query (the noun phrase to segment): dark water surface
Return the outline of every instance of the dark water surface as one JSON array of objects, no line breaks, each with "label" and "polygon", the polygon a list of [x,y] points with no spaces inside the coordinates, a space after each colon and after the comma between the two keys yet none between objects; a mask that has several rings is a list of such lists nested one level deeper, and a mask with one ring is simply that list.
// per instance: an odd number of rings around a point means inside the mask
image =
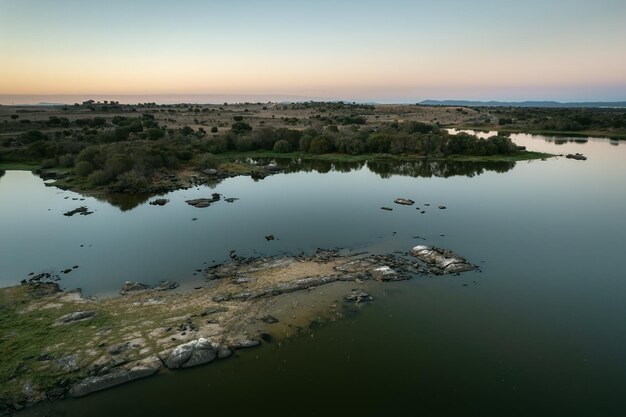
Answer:
[{"label": "dark water surface", "polygon": [[[448,277],[426,278],[373,287],[374,302],[341,320],[312,328],[289,340],[238,353],[237,357],[203,367],[158,376],[80,399],[33,407],[23,415],[93,416],[246,414],[265,415],[317,415],[530,416],[626,416],[626,276],[622,260],[626,244],[626,145],[603,139],[578,140],[514,134],[515,142],[530,149],[555,153],[584,152],[588,161],[558,159],[479,167],[442,164],[411,166],[337,166],[300,166],[304,171],[276,175],[257,182],[245,177],[230,179],[214,187],[176,191],[166,196],[171,202],[163,207],[117,201],[118,207],[94,198],[74,202],[78,195],[48,187],[30,173],[10,171],[0,178],[0,284],[9,286],[34,273],[80,265],[78,269],[61,277],[64,288],[82,287],[87,294],[114,294],[126,279],[152,283],[167,278],[189,285],[202,277],[192,274],[206,262],[225,260],[231,248],[243,255],[307,252],[319,247],[340,247],[378,252],[404,251],[423,242],[452,249],[480,266],[483,271]],[[207,196],[214,192],[241,199],[231,204],[223,202],[202,210],[185,205],[184,199]],[[90,216],[64,217],[63,212],[83,204],[96,211]],[[426,213],[391,203],[399,196],[413,199]],[[268,243],[263,236],[271,233],[279,239]],[[380,206],[393,206],[393,212],[380,211]]]}]

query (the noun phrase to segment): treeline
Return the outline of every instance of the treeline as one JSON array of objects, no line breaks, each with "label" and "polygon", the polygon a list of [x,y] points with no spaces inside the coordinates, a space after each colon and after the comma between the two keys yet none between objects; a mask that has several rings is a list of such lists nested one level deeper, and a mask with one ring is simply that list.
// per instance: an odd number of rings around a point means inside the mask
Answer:
[{"label": "treeline", "polygon": [[589,108],[579,109],[564,108],[560,109],[530,108],[509,108],[492,111],[498,118],[498,125],[516,127],[530,130],[563,131],[606,130],[626,130],[626,109]]}]

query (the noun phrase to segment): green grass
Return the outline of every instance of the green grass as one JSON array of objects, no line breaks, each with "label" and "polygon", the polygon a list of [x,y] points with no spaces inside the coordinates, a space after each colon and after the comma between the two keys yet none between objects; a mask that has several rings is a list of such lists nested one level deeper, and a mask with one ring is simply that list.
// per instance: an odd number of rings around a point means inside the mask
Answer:
[{"label": "green grass", "polygon": [[0,162],[0,170],[22,170],[33,171],[38,169],[41,167],[40,163],[34,162]]},{"label": "green grass", "polygon": [[26,308],[33,299],[25,285],[0,289],[0,350],[2,357],[0,364],[0,403],[19,398],[23,387],[22,383],[11,382],[14,377],[18,381],[28,381],[44,390],[56,387],[61,377],[73,382],[85,376],[79,373],[69,374],[57,367],[47,365],[37,359],[39,355],[46,353],[57,359],[69,355],[78,347],[83,348],[95,335],[98,329],[113,323],[113,318],[103,310],[98,310],[94,319],[60,326],[52,326],[60,316],[79,310],[79,306],[65,304],[57,308],[42,309],[40,308],[30,311]]}]

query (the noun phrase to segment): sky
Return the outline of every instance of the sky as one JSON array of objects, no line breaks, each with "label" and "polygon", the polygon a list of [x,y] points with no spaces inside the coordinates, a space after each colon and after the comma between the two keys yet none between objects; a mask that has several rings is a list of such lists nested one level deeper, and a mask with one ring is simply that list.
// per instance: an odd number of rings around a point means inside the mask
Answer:
[{"label": "sky", "polygon": [[409,102],[430,99],[602,101],[626,100],[626,0],[490,0],[278,1],[111,0],[0,0],[0,94],[268,94],[366,101]]}]

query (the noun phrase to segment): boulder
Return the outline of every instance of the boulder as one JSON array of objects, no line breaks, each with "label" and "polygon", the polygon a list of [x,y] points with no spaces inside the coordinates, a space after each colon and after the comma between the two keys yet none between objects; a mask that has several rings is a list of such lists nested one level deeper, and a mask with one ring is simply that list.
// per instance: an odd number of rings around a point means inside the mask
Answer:
[{"label": "boulder", "polygon": [[584,156],[585,155],[578,153],[574,153],[576,154],[570,154],[566,155],[567,160],[568,159],[581,160],[585,160],[588,158]]},{"label": "boulder", "polygon": [[96,313],[92,311],[81,311],[79,312],[70,313],[61,317],[57,320],[57,324],[61,325],[75,322],[88,320],[94,317]]},{"label": "boulder", "polygon": [[466,261],[466,259],[449,250],[423,245],[418,245],[411,250],[411,254],[426,263],[431,265],[436,269],[432,272],[444,274],[468,271],[476,269],[476,267]]},{"label": "boulder", "polygon": [[156,366],[137,366],[130,369],[117,370],[113,372],[100,376],[95,376],[89,377],[71,387],[69,392],[72,397],[81,397],[94,392],[109,388],[144,377],[150,376],[157,372],[159,368]]},{"label": "boulder", "polygon": [[398,198],[394,200],[394,203],[401,205],[407,205],[409,206],[414,204],[415,203],[413,200],[402,198]]},{"label": "boulder", "polygon": [[389,267],[387,266],[383,266],[373,269],[371,272],[372,278],[378,281],[389,281],[398,280],[398,273]]},{"label": "boulder", "polygon": [[167,351],[160,354],[163,363],[170,369],[186,368],[210,362],[217,358],[218,352],[207,339],[201,337],[200,339],[191,341],[178,346],[171,351]]}]

